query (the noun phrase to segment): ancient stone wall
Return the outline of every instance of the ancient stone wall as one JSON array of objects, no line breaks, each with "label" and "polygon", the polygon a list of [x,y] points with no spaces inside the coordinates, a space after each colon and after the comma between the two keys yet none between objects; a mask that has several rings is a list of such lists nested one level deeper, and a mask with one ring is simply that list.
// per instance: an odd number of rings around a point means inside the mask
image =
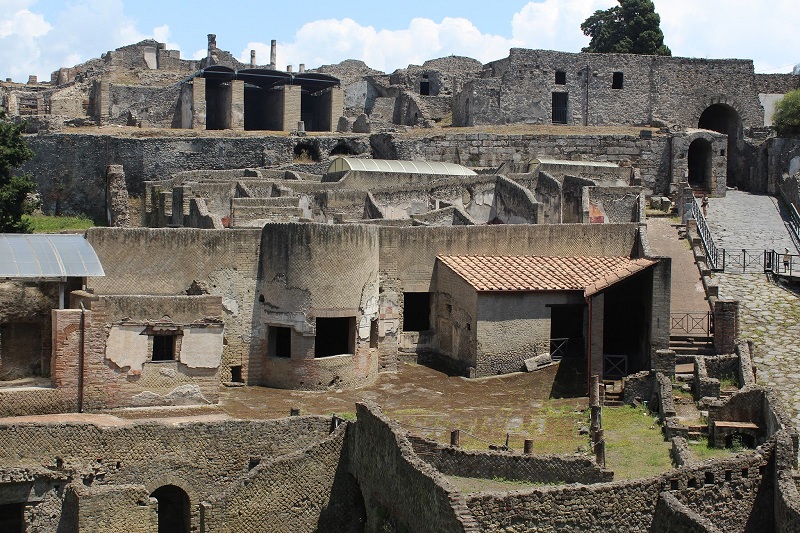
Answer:
[{"label": "ancient stone wall", "polygon": [[168,128],[181,128],[180,104],[181,86],[175,85],[168,87],[158,87],[134,85],[109,84],[108,109],[103,109],[107,116],[107,123],[121,125]]},{"label": "ancient stone wall", "polygon": [[[453,123],[460,126],[517,122],[548,124],[561,121],[576,125],[647,125],[655,123],[695,127],[704,110],[717,102],[734,107],[747,127],[760,127],[763,123],[763,111],[759,102],[752,60],[712,60],[626,54],[578,54],[541,50],[511,49],[509,57],[487,64],[484,78],[467,83],[455,99]],[[566,113],[560,117],[554,114],[554,93],[566,94]]]},{"label": "ancient stone wall", "polygon": [[350,452],[350,470],[360,486],[366,506],[366,531],[477,531],[458,491],[437,471],[417,456],[405,434],[395,423],[387,420],[377,407],[357,404],[358,421],[354,429],[348,436]]},{"label": "ancient stone wall", "polygon": [[107,277],[88,279],[87,287],[99,294],[185,295],[194,283],[198,292],[222,297],[226,344],[223,353],[220,377],[221,381],[230,381],[230,366],[241,366],[243,381],[252,384],[261,383],[263,378],[263,356],[265,352],[266,332],[253,315],[259,261],[261,230],[209,231],[194,229],[122,229],[96,228],[88,231],[87,238],[97,253]]},{"label": "ancient stone wall", "polygon": [[51,337],[50,339],[51,322],[50,311],[59,306],[59,290],[58,283],[11,281],[0,282],[0,380],[10,380],[33,376],[50,376]]},{"label": "ancient stone wall", "polygon": [[507,224],[535,224],[543,222],[543,207],[538,202],[533,192],[521,185],[500,175],[494,189],[493,218],[490,214],[490,221],[497,221]]},{"label": "ancient stone wall", "polygon": [[605,187],[589,186],[587,192],[590,214],[590,223],[619,223],[640,222],[644,214],[640,211],[641,187]]},{"label": "ancient stone wall", "polygon": [[712,509],[703,506],[699,514],[713,523],[718,520],[727,525],[726,514],[735,516],[740,527],[751,519],[763,525],[762,520],[768,520],[771,500],[771,472],[765,466],[773,452],[768,447],[760,453],[680,468],[654,478],[585,486],[577,485],[524,489],[509,493],[476,493],[467,497],[467,505],[483,529],[488,531],[509,532],[527,528],[551,529],[561,531],[609,530],[620,531],[636,531],[651,530],[661,493],[667,491],[680,500],[686,502],[714,494],[739,494],[738,498],[729,498]]},{"label": "ancient stone wall", "polygon": [[444,446],[436,442],[418,437],[408,436],[415,452],[426,462],[443,474],[450,476],[487,479],[502,478],[508,480],[545,484],[574,483],[590,484],[611,481],[614,473],[598,466],[593,458],[570,455],[526,455],[512,452],[494,451],[476,451]]},{"label": "ancient stone wall", "polygon": [[278,457],[263,460],[223,493],[212,497],[201,505],[203,531],[210,533],[218,531],[246,531],[256,528],[262,531],[348,531],[352,528],[363,528],[364,502],[355,481],[347,470],[346,425],[342,425],[329,437],[304,449]]}]

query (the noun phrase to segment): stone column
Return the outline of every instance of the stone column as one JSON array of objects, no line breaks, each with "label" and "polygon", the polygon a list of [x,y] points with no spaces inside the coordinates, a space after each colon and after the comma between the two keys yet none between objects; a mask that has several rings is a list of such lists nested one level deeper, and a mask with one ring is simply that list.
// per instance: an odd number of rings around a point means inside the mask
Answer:
[{"label": "stone column", "polygon": [[345,98],[343,89],[340,86],[331,88],[330,108],[329,112],[330,116],[326,118],[330,127],[327,131],[333,131],[334,127],[337,125],[339,117],[345,116],[344,115]]},{"label": "stone column", "polygon": [[240,80],[233,80],[231,83],[231,93],[230,126],[232,130],[244,130],[244,108],[245,88],[244,81]]},{"label": "stone column", "polygon": [[729,354],[734,353],[735,347],[735,340],[738,335],[738,311],[739,301],[721,300],[717,299],[714,303],[713,315],[714,321],[714,348],[716,354]]},{"label": "stone column", "polygon": [[202,78],[196,77],[192,82],[192,128],[202,130],[206,129],[206,80]]},{"label": "stone column", "polygon": [[277,46],[277,40],[271,40],[270,63],[269,68],[275,71],[277,64],[277,52],[276,54]]},{"label": "stone column", "polygon": [[128,209],[128,203],[129,199],[123,167],[122,165],[108,165],[106,173],[107,190],[108,222],[111,227],[130,227],[130,217]]},{"label": "stone column", "polygon": [[256,51],[251,49],[250,54],[250,66],[251,68],[255,68],[257,63],[256,62]]},{"label": "stone column", "polygon": [[301,87],[293,85],[285,85],[283,88],[283,108],[282,131],[289,131],[296,126],[301,119]]}]

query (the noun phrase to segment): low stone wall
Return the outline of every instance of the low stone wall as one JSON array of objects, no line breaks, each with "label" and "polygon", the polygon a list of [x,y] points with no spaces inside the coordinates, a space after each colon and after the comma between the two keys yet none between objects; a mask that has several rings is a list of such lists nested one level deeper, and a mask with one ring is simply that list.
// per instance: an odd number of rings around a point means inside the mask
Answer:
[{"label": "low stone wall", "polygon": [[776,482],[775,511],[775,531],[780,533],[800,531],[800,491],[798,491],[798,479],[791,469],[797,466],[796,448],[789,432],[779,432],[776,436],[775,461]]},{"label": "low stone wall", "polygon": [[736,345],[735,352],[739,359],[737,370],[738,383],[740,387],[746,387],[756,385],[755,371],[756,367],[753,361],[753,346],[751,342],[739,341]]},{"label": "low stone wall", "polygon": [[356,404],[358,420],[353,431],[348,434],[350,453],[350,470],[360,486],[366,506],[366,531],[478,531],[477,525],[467,509],[463,497],[438,471],[417,456],[405,434],[395,423],[387,420],[376,406],[365,404]]},{"label": "low stone wall", "polygon": [[694,397],[696,401],[702,398],[719,398],[720,394],[720,383],[718,379],[709,377],[706,364],[706,358],[703,356],[698,356],[695,361],[694,372]]},{"label": "low stone wall", "polygon": [[661,373],[656,374],[659,413],[663,418],[674,417],[676,413],[675,409],[674,400],[672,389],[672,381]]},{"label": "low stone wall", "polygon": [[499,176],[495,185],[493,210],[496,219],[506,224],[534,224],[541,223],[543,218],[543,205],[537,202],[533,192],[519,184],[503,176]]},{"label": "low stone wall", "polygon": [[651,531],[657,531],[663,533],[724,533],[712,523],[682,503],[672,494],[668,492],[663,492],[660,496],[655,512],[655,516],[651,527]]},{"label": "low stone wall", "polygon": [[591,457],[586,457],[563,455],[526,455],[512,452],[492,451],[469,451],[458,448],[450,447],[418,437],[409,437],[415,452],[422,459],[445,475],[489,479],[500,477],[510,480],[534,483],[577,483],[588,484],[612,481],[614,472],[598,466]]},{"label": "low stone wall", "polygon": [[675,466],[680,467],[693,462],[693,457],[687,441],[685,437],[676,436],[671,439],[672,445],[671,453]]},{"label": "low stone wall", "polygon": [[347,425],[343,424],[327,439],[296,452],[260,463],[223,494],[211,498],[201,505],[201,518],[204,532],[249,531],[256,525],[262,531],[312,532],[317,531],[351,531],[363,526],[364,504],[355,481],[347,471],[345,447]]},{"label": "low stone wall", "polygon": [[654,374],[650,371],[643,371],[638,373],[629,375],[624,378],[624,384],[623,391],[625,403],[631,405],[637,402],[645,402],[652,409],[658,409],[658,406],[653,405],[653,401],[656,381]]}]

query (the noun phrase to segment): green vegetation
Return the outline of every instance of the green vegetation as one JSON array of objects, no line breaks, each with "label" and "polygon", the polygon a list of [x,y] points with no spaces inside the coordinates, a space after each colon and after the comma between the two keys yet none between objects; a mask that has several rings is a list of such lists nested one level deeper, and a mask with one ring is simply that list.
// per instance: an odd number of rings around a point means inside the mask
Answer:
[{"label": "green vegetation", "polygon": [[670,453],[671,445],[664,440],[658,419],[645,408],[625,407],[605,407],[602,412],[603,426],[606,442],[606,466],[614,471],[616,479],[632,479],[658,475],[672,468]]},{"label": "green vegetation", "polygon": [[32,215],[23,215],[23,220],[27,225],[29,231],[35,233],[52,233],[74,231],[83,231],[95,225],[93,221],[84,215],[74,216],[53,216],[38,214]]},{"label": "green vegetation", "polygon": [[581,24],[581,29],[583,33],[591,38],[589,46],[584,48],[583,52],[608,53],[626,53],[671,56],[671,50],[663,43],[664,37],[660,25],[660,17],[655,11],[655,6],[651,0],[618,0],[620,5],[604,10],[598,10]]},{"label": "green vegetation", "polygon": [[782,135],[796,134],[800,133],[800,89],[796,89],[786,94],[776,105],[773,117],[773,122],[778,134]]},{"label": "green vegetation", "polygon": [[0,233],[24,233],[30,231],[29,223],[22,216],[31,213],[38,207],[31,199],[31,195],[35,190],[35,186],[30,177],[25,175],[19,176],[13,175],[12,171],[34,156],[23,137],[24,124],[15,124],[7,120],[4,113],[0,111]]},{"label": "green vegetation", "polygon": [[[689,447],[691,452],[698,461],[704,461],[710,459],[729,457],[736,450],[710,446],[707,439],[702,440],[704,441],[696,442],[689,441]],[[741,441],[739,443],[741,446]]]}]

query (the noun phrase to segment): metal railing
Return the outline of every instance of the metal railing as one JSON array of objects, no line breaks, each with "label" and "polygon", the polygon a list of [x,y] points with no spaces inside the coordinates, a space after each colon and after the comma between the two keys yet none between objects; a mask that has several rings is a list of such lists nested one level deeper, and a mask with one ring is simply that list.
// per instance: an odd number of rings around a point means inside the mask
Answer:
[{"label": "metal railing", "polygon": [[739,272],[743,273],[755,270],[760,272],[764,271],[766,263],[765,257],[766,257],[767,250],[743,249],[740,251],[733,251],[725,249],[721,249],[721,256],[722,260],[718,270],[728,272]]},{"label": "metal railing", "polygon": [[783,253],[772,250],[764,250],[764,272],[771,273],[775,275],[789,276],[800,275],[800,255],[794,254]]},{"label": "metal railing", "polygon": [[567,354],[567,350],[570,338],[550,338],[550,351],[551,359],[555,361],[559,361],[563,359]]},{"label": "metal railing", "polygon": [[622,377],[627,376],[628,371],[627,370],[628,356],[626,355],[604,354],[604,371],[603,375],[605,379],[621,379]]},{"label": "metal railing", "polygon": [[719,250],[714,243],[713,236],[710,230],[696,198],[695,198],[692,204],[692,215],[696,223],[697,229],[704,246],[708,263],[713,271],[724,271],[724,259],[720,261],[721,255]]},{"label": "metal railing", "polygon": [[670,334],[703,335],[708,336],[712,334],[713,330],[713,314],[709,311],[704,312],[684,312],[670,313]]}]

